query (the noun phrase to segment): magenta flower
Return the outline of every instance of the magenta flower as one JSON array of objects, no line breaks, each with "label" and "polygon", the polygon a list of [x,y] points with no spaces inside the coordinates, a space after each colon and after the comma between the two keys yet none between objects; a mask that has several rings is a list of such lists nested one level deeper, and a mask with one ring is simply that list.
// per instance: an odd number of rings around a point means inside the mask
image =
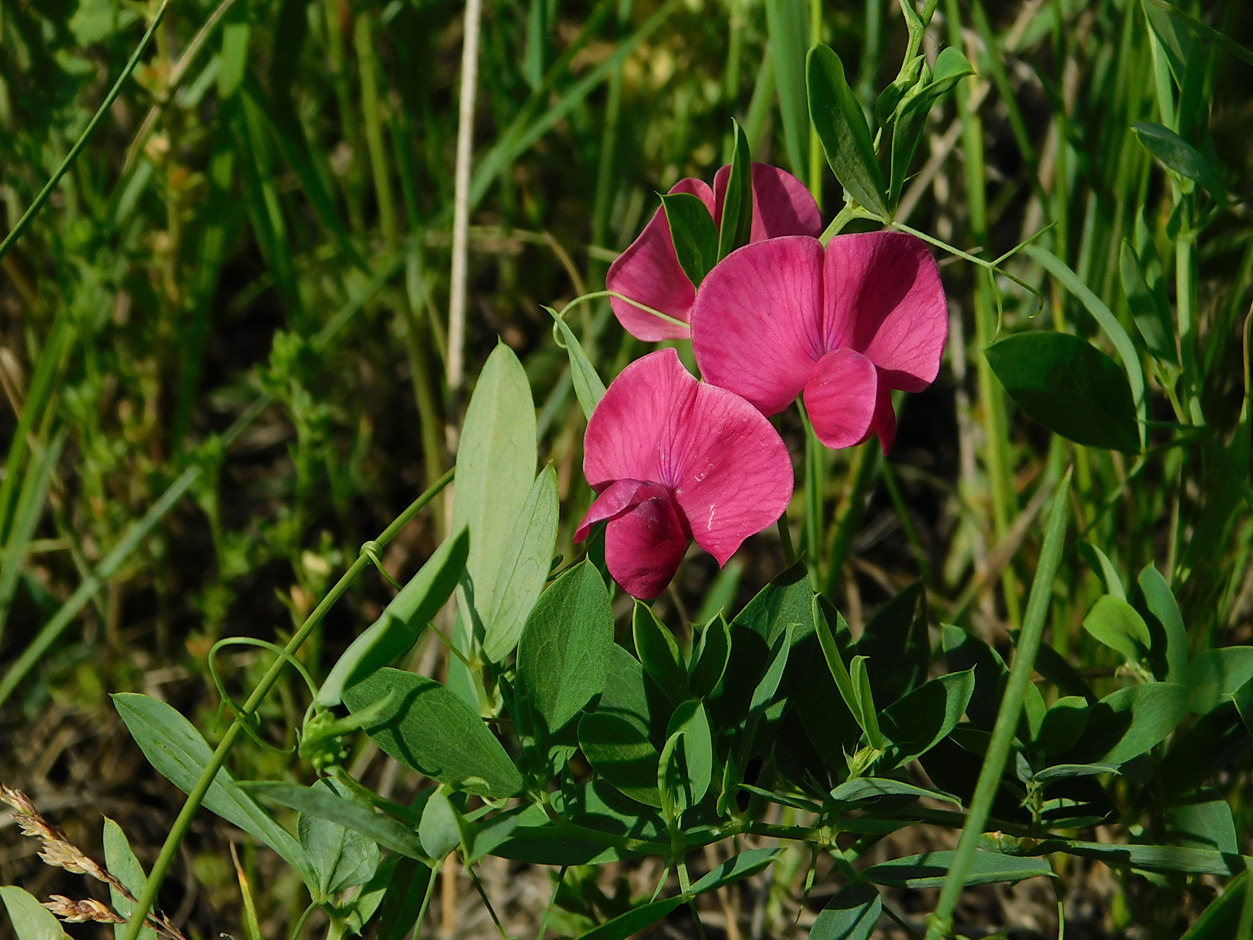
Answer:
[{"label": "magenta flower", "polygon": [[775,429],[757,409],[727,390],[699,382],[684,368],[673,348],[647,354],[627,367],[611,384],[589,420],[585,438],[584,472],[598,496],[574,535],[581,542],[595,523],[606,520],[605,555],[610,574],[631,595],[646,599],[658,596],[672,579],[692,538],[723,565],[747,538],[780,518],[792,496],[793,474],[788,452]]},{"label": "magenta flower", "polygon": [[[696,291],[677,259],[664,209],[660,207],[635,241],[612,263],[606,277],[606,287],[687,324]],[[750,243],[785,235],[818,235],[822,229],[819,208],[806,187],[791,174],[770,165],[751,163],[753,203]],[[661,319],[620,298],[613,297],[610,305],[624,328],[639,340],[650,341],[687,337],[688,329]],[[716,224],[720,224],[730,172],[729,164],[716,171],[713,188],[699,179],[685,178],[676,183],[669,193],[690,193],[699,197],[711,213]]]},{"label": "magenta flower", "polygon": [[947,304],[936,264],[924,242],[905,233],[878,232],[836,236],[824,250],[818,239],[802,236],[773,239],[733,251],[706,276],[694,304],[691,321],[695,356],[706,382],[726,388],[757,406],[766,415],[777,413],[803,392],[806,409],[818,438],[829,448],[849,447],[877,434],[886,455],[896,435],[890,390],[921,391],[935,379],[948,333]]}]

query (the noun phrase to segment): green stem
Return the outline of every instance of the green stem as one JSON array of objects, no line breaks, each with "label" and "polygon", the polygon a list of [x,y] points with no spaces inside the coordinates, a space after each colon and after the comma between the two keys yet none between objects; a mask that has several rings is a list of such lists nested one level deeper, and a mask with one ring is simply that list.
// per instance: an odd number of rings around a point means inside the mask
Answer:
[{"label": "green stem", "polygon": [[976,846],[988,817],[1013,740],[1037,655],[1041,646],[1052,598],[1054,582],[1061,559],[1067,525],[1071,470],[1057,486],[1047,521],[1039,565],[1030,593],[1025,617],[1002,701],[962,832],[934,914],[929,919],[926,940],[940,940],[951,932],[952,915],[974,857]]},{"label": "green stem", "polygon": [[[360,572],[373,563],[363,551],[292,637],[284,649],[284,654],[270,666],[226,732],[188,796],[187,800],[175,821],[136,903],[122,940],[136,940],[148,913],[152,908],[158,891],[204,798],[244,729],[245,722],[256,712],[278,679],[290,656],[294,655],[319,625],[327,613],[345,593]],[[405,525],[434,499],[452,480],[455,470],[451,469],[436,481],[394,520],[375,541],[380,545],[387,545]]]}]

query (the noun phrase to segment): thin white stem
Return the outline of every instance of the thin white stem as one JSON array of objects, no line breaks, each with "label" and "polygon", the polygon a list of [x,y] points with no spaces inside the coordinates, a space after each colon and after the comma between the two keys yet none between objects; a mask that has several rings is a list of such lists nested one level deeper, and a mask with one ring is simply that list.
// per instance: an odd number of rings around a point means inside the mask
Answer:
[{"label": "thin white stem", "polygon": [[458,133],[456,157],[453,230],[450,284],[447,378],[449,389],[454,394],[459,390],[463,379],[467,292],[467,265],[471,164],[474,113],[476,100],[478,55],[482,0],[467,0],[464,22]]}]

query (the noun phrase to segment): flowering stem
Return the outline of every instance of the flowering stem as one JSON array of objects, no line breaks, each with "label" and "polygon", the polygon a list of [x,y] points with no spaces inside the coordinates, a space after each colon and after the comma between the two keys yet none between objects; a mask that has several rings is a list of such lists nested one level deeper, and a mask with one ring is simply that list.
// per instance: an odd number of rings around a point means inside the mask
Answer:
[{"label": "flowering stem", "polygon": [[[361,572],[373,563],[363,551],[287,643],[281,656],[271,665],[237,715],[210,758],[173,825],[132,912],[130,921],[121,940],[136,940],[153,905],[158,891],[195,815],[229,754],[245,729],[245,723],[255,714],[278,679],[288,659],[296,653]],[[453,479],[455,468],[447,471],[413,502],[375,540],[379,546],[387,545],[406,524],[432,501]]]}]

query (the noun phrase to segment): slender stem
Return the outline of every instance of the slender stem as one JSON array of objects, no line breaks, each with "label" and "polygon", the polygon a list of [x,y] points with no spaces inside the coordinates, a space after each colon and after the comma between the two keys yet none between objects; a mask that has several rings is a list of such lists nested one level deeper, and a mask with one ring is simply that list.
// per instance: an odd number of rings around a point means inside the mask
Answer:
[{"label": "slender stem", "polygon": [[468,227],[471,198],[471,158],[473,139],[473,123],[477,86],[478,53],[482,0],[467,0],[464,22],[458,132],[456,155],[452,257],[450,279],[449,328],[449,345],[446,371],[449,388],[455,398],[463,381],[466,318]]},{"label": "slender stem", "polygon": [[1012,743],[1047,621],[1053,593],[1054,580],[1061,560],[1067,522],[1071,472],[1069,468],[1058,486],[1049,512],[1039,566],[1030,593],[1023,627],[1017,638],[1017,646],[1005,691],[962,832],[934,914],[929,919],[926,940],[940,940],[951,932],[952,915],[974,856],[976,846],[988,817]]},{"label": "slender stem", "polygon": [[[153,906],[158,891],[194,817],[227,757],[244,730],[245,723],[258,709],[278,679],[290,656],[294,655],[319,625],[327,613],[346,592],[359,573],[373,563],[363,551],[287,643],[281,656],[270,666],[228,729],[201,774],[173,825],[140,895],[122,940],[135,940],[144,924],[144,919]],[[434,499],[452,480],[455,470],[451,469],[436,481],[394,520],[375,541],[380,545],[386,545],[405,525]]]}]

